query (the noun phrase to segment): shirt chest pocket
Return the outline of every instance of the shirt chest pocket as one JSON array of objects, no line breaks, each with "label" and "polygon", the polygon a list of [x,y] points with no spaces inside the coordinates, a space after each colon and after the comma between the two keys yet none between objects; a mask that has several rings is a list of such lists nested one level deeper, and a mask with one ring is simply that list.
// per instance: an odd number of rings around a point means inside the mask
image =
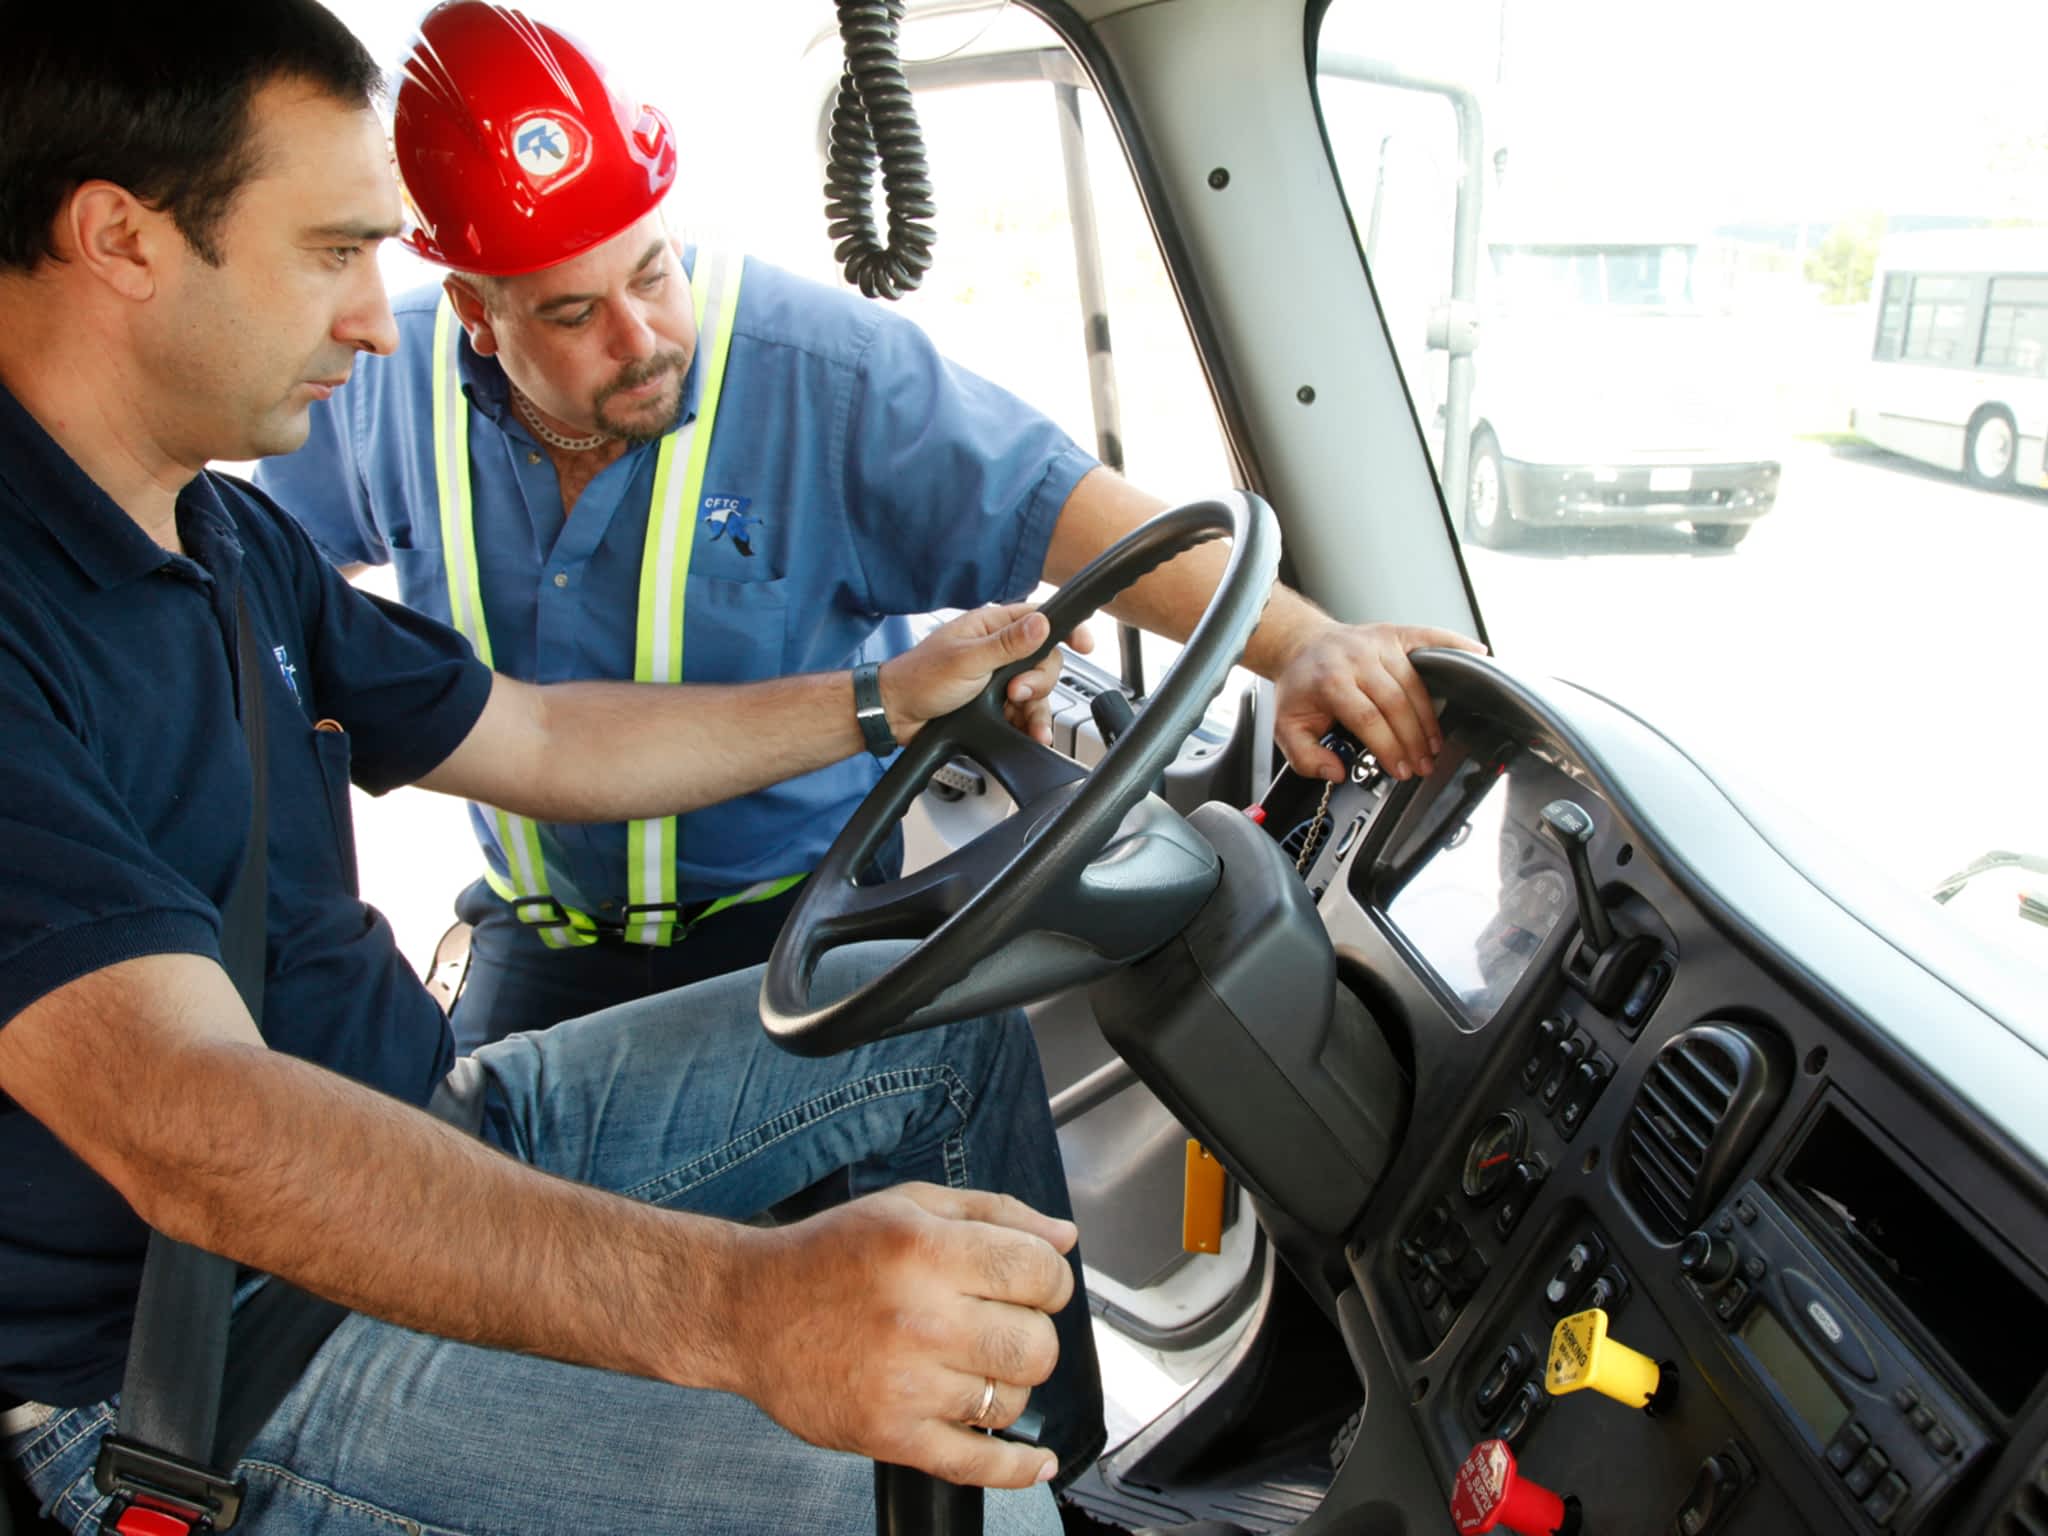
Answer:
[{"label": "shirt chest pocket", "polygon": [[792,583],[789,577],[749,582],[693,575],[688,578],[685,609],[684,680],[695,683],[724,683],[758,681],[784,674],[791,641],[791,626],[801,618],[792,608]]},{"label": "shirt chest pocket", "polygon": [[312,868],[324,863],[337,868],[348,892],[359,896],[359,881],[349,799],[351,751],[349,736],[333,722],[324,720],[307,732],[313,794],[297,835],[304,840],[303,853]]}]

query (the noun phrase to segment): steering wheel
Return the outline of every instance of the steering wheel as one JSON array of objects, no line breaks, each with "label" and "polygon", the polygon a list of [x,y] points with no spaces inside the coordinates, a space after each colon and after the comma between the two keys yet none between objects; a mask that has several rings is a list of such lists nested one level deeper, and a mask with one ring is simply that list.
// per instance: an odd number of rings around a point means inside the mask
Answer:
[{"label": "steering wheel", "polygon": [[[878,1039],[1031,1001],[1146,955],[1180,931],[1211,895],[1221,875],[1215,853],[1150,787],[1203,716],[1256,628],[1277,570],[1280,536],[1270,508],[1253,495],[1235,492],[1163,511],[1107,549],[1045,603],[1049,638],[1034,654],[997,672],[976,699],[925,725],[864,800],[804,885],[769,959],[760,998],[763,1023],[776,1042],[798,1054],[823,1057]],[[1008,724],[1002,707],[1008,681],[1043,658],[1079,622],[1175,555],[1221,535],[1234,542],[1224,576],[1184,649],[1134,723],[1090,772]],[[857,886],[854,879],[939,768],[963,754],[987,770],[1017,804],[1014,814],[926,868],[878,886]],[[812,1007],[810,985],[820,956],[835,947],[879,938],[917,941],[884,969],[843,998]]]}]

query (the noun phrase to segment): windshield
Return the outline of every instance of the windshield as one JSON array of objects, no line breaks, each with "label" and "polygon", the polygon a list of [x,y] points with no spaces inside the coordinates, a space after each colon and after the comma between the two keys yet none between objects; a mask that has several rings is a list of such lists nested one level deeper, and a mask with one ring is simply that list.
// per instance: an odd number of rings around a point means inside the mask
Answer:
[{"label": "windshield", "polygon": [[1966,0],[1907,28],[1861,13],[1737,0],[1703,13],[1608,0],[1332,0],[1317,39],[1316,86],[1332,155],[1496,652],[1603,692],[1659,725],[1753,803],[1774,804],[1876,868],[1870,889],[1910,892],[1987,975],[2017,964],[2048,972],[2047,877],[2010,863],[1938,906],[1934,888],[1990,850],[2048,854],[2048,711],[2041,707],[2038,611],[2048,548],[2043,442],[2048,436],[2048,191],[2048,7]]}]

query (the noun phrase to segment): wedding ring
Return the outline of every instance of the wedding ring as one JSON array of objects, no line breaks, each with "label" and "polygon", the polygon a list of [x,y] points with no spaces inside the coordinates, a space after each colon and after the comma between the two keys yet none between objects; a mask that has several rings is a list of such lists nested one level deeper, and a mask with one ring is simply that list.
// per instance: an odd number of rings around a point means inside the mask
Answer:
[{"label": "wedding ring", "polygon": [[975,1413],[966,1422],[968,1426],[986,1428],[986,1421],[994,1408],[997,1392],[997,1382],[992,1377],[987,1379],[980,1403]]}]

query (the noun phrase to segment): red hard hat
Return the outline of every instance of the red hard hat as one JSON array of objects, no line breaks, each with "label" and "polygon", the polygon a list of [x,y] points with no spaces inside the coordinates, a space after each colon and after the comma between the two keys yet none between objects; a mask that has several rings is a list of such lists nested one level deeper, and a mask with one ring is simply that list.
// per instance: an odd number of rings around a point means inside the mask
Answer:
[{"label": "red hard hat", "polygon": [[512,276],[554,266],[617,235],[658,205],[675,178],[678,158],[672,128],[662,113],[621,96],[596,61],[578,42],[509,8],[479,0],[449,0],[425,16],[403,69],[393,126],[397,164],[417,225],[404,239],[414,251],[433,262],[484,275]]}]

